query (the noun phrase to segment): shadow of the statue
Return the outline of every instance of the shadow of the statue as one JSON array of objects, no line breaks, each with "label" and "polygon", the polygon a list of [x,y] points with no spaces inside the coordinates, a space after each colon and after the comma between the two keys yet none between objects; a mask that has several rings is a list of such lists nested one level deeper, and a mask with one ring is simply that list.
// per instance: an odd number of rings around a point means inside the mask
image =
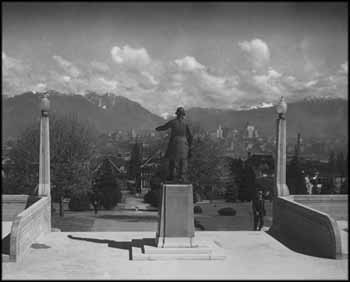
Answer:
[{"label": "shadow of the statue", "polygon": [[133,239],[130,241],[117,241],[105,239],[90,238],[73,236],[71,235],[67,235],[68,238],[76,240],[81,240],[96,243],[106,244],[109,246],[108,247],[121,249],[130,251],[129,252],[129,260],[132,260],[132,247],[136,247],[141,248],[142,253],[144,253],[144,246],[151,246],[155,247],[157,246],[155,238],[151,238]]}]

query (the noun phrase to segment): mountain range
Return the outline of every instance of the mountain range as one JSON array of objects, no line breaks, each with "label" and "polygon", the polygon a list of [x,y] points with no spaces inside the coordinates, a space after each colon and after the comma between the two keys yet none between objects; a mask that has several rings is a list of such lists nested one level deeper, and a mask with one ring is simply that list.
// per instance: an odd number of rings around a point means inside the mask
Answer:
[{"label": "mountain range", "polygon": [[[337,98],[332,99],[314,98],[308,98],[297,102],[289,103],[286,115],[287,123],[287,137],[296,137],[297,133],[301,133],[302,137],[329,138],[343,138],[348,136],[348,100]],[[218,127],[219,123],[223,127],[241,129],[248,122],[256,127],[260,133],[266,136],[271,136],[275,134],[277,113],[275,107],[264,107],[255,109],[237,111],[233,110],[205,109],[201,108],[193,108],[188,111],[188,117],[193,121],[200,124],[205,130],[212,130]]]},{"label": "mountain range", "polygon": [[[69,95],[49,90],[49,97],[51,104],[51,112],[60,115],[76,113],[80,120],[85,120],[90,122],[102,132],[108,132],[120,129],[125,130],[151,130],[166,121],[142,107],[139,103],[130,100],[122,96],[117,96],[111,92],[101,95],[91,92],[84,95]],[[348,137],[348,100],[336,98],[332,99],[311,98],[288,104],[287,119],[287,137],[294,137],[298,132],[304,137],[328,138],[335,137]],[[191,108],[186,111],[189,120],[198,124],[204,129],[210,131],[215,130],[219,125],[223,127],[241,129],[249,122],[254,125],[262,135],[269,136],[275,134],[276,112],[274,107],[263,107],[246,110],[227,110],[207,108]],[[2,97],[2,141],[10,137],[16,138],[27,126],[40,119],[40,93],[27,92],[13,97]]]}]

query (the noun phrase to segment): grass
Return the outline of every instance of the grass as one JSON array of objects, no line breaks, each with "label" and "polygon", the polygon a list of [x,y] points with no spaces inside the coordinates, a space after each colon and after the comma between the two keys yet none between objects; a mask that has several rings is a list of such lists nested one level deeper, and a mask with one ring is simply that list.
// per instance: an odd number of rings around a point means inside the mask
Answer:
[{"label": "grass", "polygon": [[[227,203],[223,201],[215,201],[212,203],[196,203],[195,205],[201,206],[203,213],[194,215],[198,225],[199,224],[203,227],[205,231],[224,231],[247,230],[252,230],[253,228],[252,208],[251,203]],[[74,212],[70,211],[65,213],[64,217],[59,217],[58,211],[53,213],[52,220],[52,226],[59,229],[64,232],[75,232],[80,231],[85,232],[91,231],[93,225],[96,220],[109,220],[122,223],[122,222],[135,223],[135,227],[142,223],[158,222],[158,213],[144,215],[138,214],[116,214],[116,210],[106,214],[107,210],[95,216],[92,211],[80,212]],[[272,206],[269,201],[265,201],[265,206],[267,214],[264,219],[264,226],[269,227],[271,226],[271,220]],[[235,216],[222,216],[218,214],[218,210],[225,207],[233,207],[237,212]],[[106,229],[108,230],[109,223]]]},{"label": "grass", "polygon": [[76,215],[72,214],[63,216],[65,217],[60,217],[59,215],[54,213],[52,216],[52,227],[60,229],[63,232],[72,232],[83,231],[81,232],[91,231],[91,229],[93,225],[95,220],[94,218],[84,217],[80,215]]}]

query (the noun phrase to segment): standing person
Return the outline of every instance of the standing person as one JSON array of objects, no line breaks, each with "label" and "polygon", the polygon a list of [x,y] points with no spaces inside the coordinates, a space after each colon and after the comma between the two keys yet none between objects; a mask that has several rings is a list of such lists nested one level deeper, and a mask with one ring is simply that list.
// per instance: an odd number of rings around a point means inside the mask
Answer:
[{"label": "standing person", "polygon": [[254,198],[252,202],[253,213],[254,219],[254,230],[261,230],[262,227],[264,223],[264,217],[266,214],[265,205],[263,195],[263,191],[259,190]]},{"label": "standing person", "polygon": [[97,215],[98,211],[98,202],[96,198],[93,200],[93,204],[94,210],[95,215]]},{"label": "standing person", "polygon": [[[169,174],[167,180],[175,180],[183,183],[187,181],[187,174],[188,160],[192,143],[192,136],[188,124],[184,121],[185,115],[185,111],[183,107],[179,107],[176,111],[176,119],[171,120],[165,124],[156,128],[157,131],[163,131],[171,128],[171,133],[170,138],[165,156],[169,161]],[[175,178],[175,169],[176,171],[176,179]]]}]

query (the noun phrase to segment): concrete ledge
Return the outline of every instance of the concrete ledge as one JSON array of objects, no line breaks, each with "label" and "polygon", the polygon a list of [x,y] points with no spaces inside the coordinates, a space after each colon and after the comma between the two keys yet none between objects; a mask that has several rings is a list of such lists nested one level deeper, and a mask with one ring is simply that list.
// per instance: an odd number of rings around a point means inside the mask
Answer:
[{"label": "concrete ledge", "polygon": [[327,214],[295,201],[295,195],[291,195],[286,197],[279,197],[275,199],[273,209],[273,224],[269,231],[270,234],[290,248],[294,250],[305,254],[333,259],[341,257],[341,239],[339,227],[334,219]]},{"label": "concrete ledge", "polygon": [[214,242],[206,242],[198,242],[198,247],[188,248],[182,248],[184,247],[176,248],[177,247],[171,248],[170,247],[164,248],[160,248],[153,246],[149,246],[145,245],[142,247],[132,247],[132,254],[131,256],[132,260],[160,260],[158,261],[167,260],[225,260],[226,256],[223,249],[214,244]]},{"label": "concrete ledge", "polygon": [[28,250],[30,246],[41,234],[45,233],[50,232],[51,228],[51,200],[47,197],[43,197],[28,208],[17,215],[14,220],[12,225],[10,237],[10,261],[20,261]]},{"label": "concrete ledge", "polygon": [[348,195],[334,195],[293,195],[294,201],[302,204],[322,212],[326,213],[336,220],[348,220]]}]

